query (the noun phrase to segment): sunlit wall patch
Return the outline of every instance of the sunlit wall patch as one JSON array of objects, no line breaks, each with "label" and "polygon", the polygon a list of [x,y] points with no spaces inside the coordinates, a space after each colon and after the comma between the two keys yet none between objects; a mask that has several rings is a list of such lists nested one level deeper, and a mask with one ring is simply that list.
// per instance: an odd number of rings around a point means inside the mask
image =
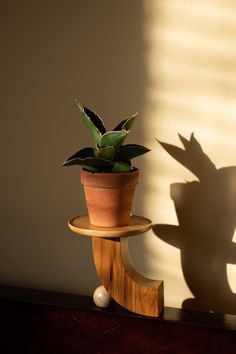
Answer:
[{"label": "sunlit wall patch", "polygon": [[[236,27],[236,7],[231,3],[201,1],[144,0],[145,17],[144,37],[145,47],[145,60],[147,75],[147,80],[144,113],[144,144],[149,146],[153,150],[145,160],[147,173],[145,173],[144,182],[145,193],[143,195],[145,213],[156,223],[179,225],[170,193],[171,184],[183,181],[193,181],[195,178],[193,174],[171,158],[153,138],[181,147],[177,132],[188,139],[193,131],[201,145],[218,168],[225,166],[236,165],[236,107],[235,103],[236,83],[236,49],[235,45]],[[159,239],[154,233],[150,231],[150,237],[144,239],[146,269],[156,278],[165,280],[165,300],[167,306],[178,306],[183,303],[185,299],[192,297],[192,293],[187,285],[183,274],[180,253],[179,249]],[[236,287],[236,275],[228,271],[228,277],[232,290]],[[152,256],[150,260],[147,252],[152,250]]]}]

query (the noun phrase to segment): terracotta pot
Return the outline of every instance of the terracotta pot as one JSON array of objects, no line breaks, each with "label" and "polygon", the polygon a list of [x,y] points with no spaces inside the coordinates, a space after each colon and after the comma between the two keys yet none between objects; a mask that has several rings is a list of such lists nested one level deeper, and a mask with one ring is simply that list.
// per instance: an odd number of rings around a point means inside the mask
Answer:
[{"label": "terracotta pot", "polygon": [[139,172],[136,170],[126,173],[94,173],[81,169],[81,182],[84,187],[85,195],[90,222],[93,225],[103,227],[118,227],[127,225],[129,221],[135,188],[138,182]]}]

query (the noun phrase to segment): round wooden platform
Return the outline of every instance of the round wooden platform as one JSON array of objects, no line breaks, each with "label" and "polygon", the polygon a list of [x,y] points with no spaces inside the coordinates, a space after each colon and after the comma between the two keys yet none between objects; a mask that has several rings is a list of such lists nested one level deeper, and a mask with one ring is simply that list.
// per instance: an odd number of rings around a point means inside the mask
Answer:
[{"label": "round wooden platform", "polygon": [[94,237],[109,238],[124,237],[131,236],[135,236],[143,233],[147,231],[151,228],[152,224],[151,220],[140,216],[132,215],[130,218],[129,224],[125,226],[112,228],[95,226],[90,224],[88,214],[83,216],[79,216],[75,217],[69,220],[68,224],[70,229],[74,232],[82,235]]}]

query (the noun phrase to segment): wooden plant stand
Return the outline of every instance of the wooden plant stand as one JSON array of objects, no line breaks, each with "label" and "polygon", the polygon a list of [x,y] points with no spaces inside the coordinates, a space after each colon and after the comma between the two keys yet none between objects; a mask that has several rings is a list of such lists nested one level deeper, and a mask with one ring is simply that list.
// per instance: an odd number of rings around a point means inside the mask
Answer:
[{"label": "wooden plant stand", "polygon": [[133,266],[129,255],[128,242],[128,237],[144,233],[151,228],[152,224],[150,220],[143,217],[131,215],[129,225],[115,228],[106,228],[94,226],[90,224],[88,216],[80,216],[72,218],[68,224],[70,229],[76,233],[83,235],[92,237],[93,256],[96,269],[102,283],[112,298],[123,307],[138,314],[156,317],[162,312],[164,305],[164,298],[163,281],[159,280],[152,280],[143,276],[136,271]]}]

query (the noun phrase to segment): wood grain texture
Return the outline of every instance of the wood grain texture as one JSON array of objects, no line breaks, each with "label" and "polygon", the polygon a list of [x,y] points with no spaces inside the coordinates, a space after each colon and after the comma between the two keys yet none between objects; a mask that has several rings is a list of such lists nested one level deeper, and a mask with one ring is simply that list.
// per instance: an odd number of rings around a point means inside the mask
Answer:
[{"label": "wood grain texture", "polygon": [[90,224],[89,217],[87,216],[78,216],[71,219],[68,223],[70,229],[79,234],[92,237],[93,253],[94,260],[97,272],[100,278],[102,283],[113,299],[123,307],[135,313],[143,315],[157,317],[162,311],[164,307],[164,298],[163,281],[149,279],[143,276],[136,271],[131,261],[128,246],[128,237],[144,233],[151,228],[152,222],[146,218],[134,215],[130,216],[129,224],[125,226],[112,228],[95,226]]},{"label": "wood grain texture", "polygon": [[109,238],[113,238],[131,236],[135,236],[145,232],[151,228],[152,224],[151,220],[140,216],[133,215],[130,217],[129,224],[125,226],[112,228],[108,227],[100,227],[92,225],[90,223],[88,215],[82,216],[76,216],[69,220],[68,225],[71,230],[76,233],[83,235],[95,237]]},{"label": "wood grain texture", "polygon": [[147,278],[138,273],[133,266],[129,255],[128,244],[128,237],[124,237],[113,239],[97,238],[95,237],[92,239],[94,260],[97,272],[102,282],[102,283],[115,301],[125,308],[133,312],[144,315],[156,317],[161,313],[164,307],[164,298],[163,281],[153,280]]}]

